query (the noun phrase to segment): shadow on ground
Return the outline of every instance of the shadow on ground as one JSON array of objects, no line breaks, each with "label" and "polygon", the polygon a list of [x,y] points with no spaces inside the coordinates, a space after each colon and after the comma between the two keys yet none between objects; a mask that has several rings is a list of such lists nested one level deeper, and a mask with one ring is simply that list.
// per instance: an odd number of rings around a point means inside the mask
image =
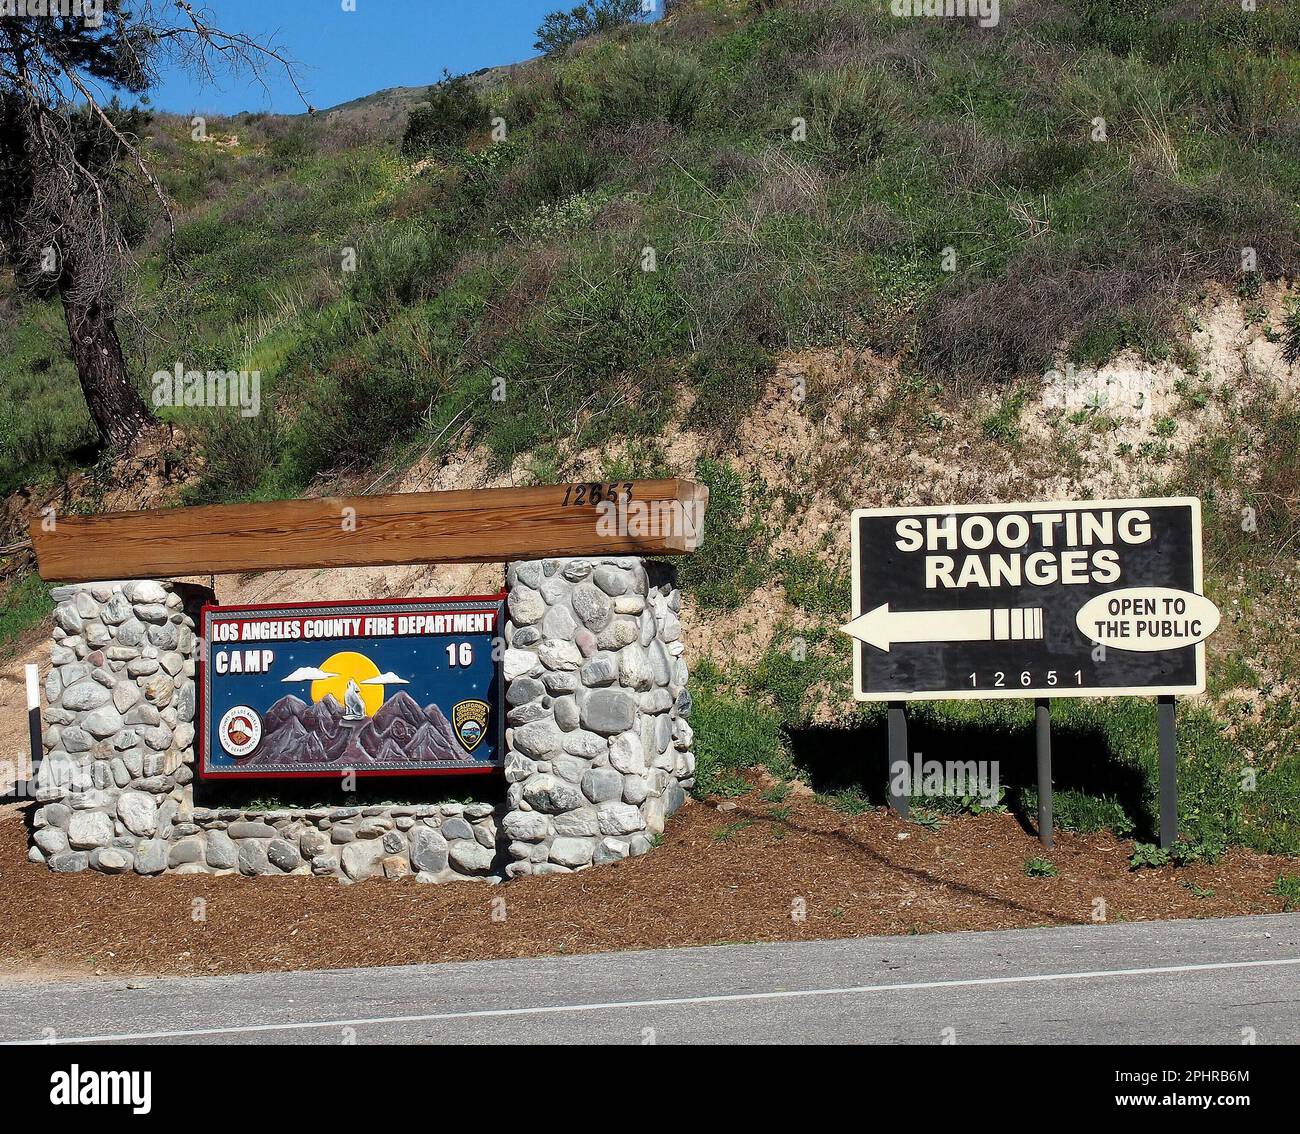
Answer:
[{"label": "shadow on ground", "polygon": [[[919,754],[924,762],[996,761],[999,783],[1006,790],[1003,802],[1026,830],[1036,832],[1037,783],[1036,732],[1032,720],[1022,725],[1002,723],[985,725],[921,717],[908,720],[908,756]],[[884,713],[853,727],[818,726],[794,727],[785,730],[792,756],[805,781],[820,794],[856,793],[877,806],[887,803],[888,769],[888,732]],[[1054,724],[1052,736],[1053,789],[1058,799],[1063,793],[1076,792],[1097,799],[1113,800],[1134,823],[1133,834],[1140,839],[1154,836],[1154,818],[1150,809],[1147,780],[1140,769],[1120,760],[1102,729]],[[937,801],[914,796],[914,805],[934,806]]]}]

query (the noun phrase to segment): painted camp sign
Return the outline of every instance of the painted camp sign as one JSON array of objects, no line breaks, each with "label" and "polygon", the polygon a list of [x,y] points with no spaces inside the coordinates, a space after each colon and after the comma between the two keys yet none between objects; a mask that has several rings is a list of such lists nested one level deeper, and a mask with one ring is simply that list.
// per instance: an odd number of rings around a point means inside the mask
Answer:
[{"label": "painted camp sign", "polygon": [[202,774],[205,778],[302,776],[435,774],[486,771],[499,766],[502,690],[496,645],[501,632],[502,602],[500,595],[285,606],[205,607],[202,617],[207,656],[202,668]]}]

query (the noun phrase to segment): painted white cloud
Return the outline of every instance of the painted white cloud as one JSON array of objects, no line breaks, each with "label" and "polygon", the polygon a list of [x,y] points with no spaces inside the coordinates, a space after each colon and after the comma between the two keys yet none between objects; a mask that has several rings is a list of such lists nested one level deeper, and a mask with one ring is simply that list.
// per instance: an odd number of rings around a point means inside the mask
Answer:
[{"label": "painted white cloud", "polygon": [[372,685],[400,685],[409,684],[409,681],[397,675],[391,671],[387,671],[374,677],[362,680],[361,684]]},{"label": "painted white cloud", "polygon": [[297,669],[282,679],[282,682],[290,682],[312,680],[323,680],[338,677],[338,674],[330,672],[314,667],[306,666]]}]

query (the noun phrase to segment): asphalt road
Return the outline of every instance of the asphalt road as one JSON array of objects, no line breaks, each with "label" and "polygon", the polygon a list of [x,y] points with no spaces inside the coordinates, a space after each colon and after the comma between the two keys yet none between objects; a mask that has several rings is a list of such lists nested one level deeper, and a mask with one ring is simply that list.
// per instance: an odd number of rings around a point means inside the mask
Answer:
[{"label": "asphalt road", "polygon": [[1031,930],[711,947],[503,961],[130,982],[0,984],[0,1040],[12,1042],[271,1043],[899,1043],[1169,1043],[1241,1044],[1247,1028],[1259,1043],[1300,1043],[1300,914],[1213,920],[1131,923]]}]

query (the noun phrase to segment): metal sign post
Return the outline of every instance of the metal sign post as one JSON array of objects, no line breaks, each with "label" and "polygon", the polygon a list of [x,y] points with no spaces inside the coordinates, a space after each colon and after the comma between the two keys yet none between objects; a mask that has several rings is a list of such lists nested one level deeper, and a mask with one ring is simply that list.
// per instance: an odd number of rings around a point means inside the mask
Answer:
[{"label": "metal sign post", "polygon": [[1036,729],[1039,837],[1043,846],[1049,848],[1053,845],[1051,740],[1050,729],[1050,701],[1046,698],[1038,698],[1036,702]]},{"label": "metal sign post", "polygon": [[1176,840],[1178,819],[1176,773],[1177,756],[1175,699],[1173,695],[1163,695],[1158,698],[1159,793],[1159,830],[1160,848],[1170,849]]},{"label": "metal sign post", "polygon": [[894,811],[902,818],[908,818],[910,809],[909,791],[895,791],[895,782],[901,770],[906,771],[908,758],[908,738],[906,708],[905,702],[897,701],[889,703],[888,717],[889,802]]}]

